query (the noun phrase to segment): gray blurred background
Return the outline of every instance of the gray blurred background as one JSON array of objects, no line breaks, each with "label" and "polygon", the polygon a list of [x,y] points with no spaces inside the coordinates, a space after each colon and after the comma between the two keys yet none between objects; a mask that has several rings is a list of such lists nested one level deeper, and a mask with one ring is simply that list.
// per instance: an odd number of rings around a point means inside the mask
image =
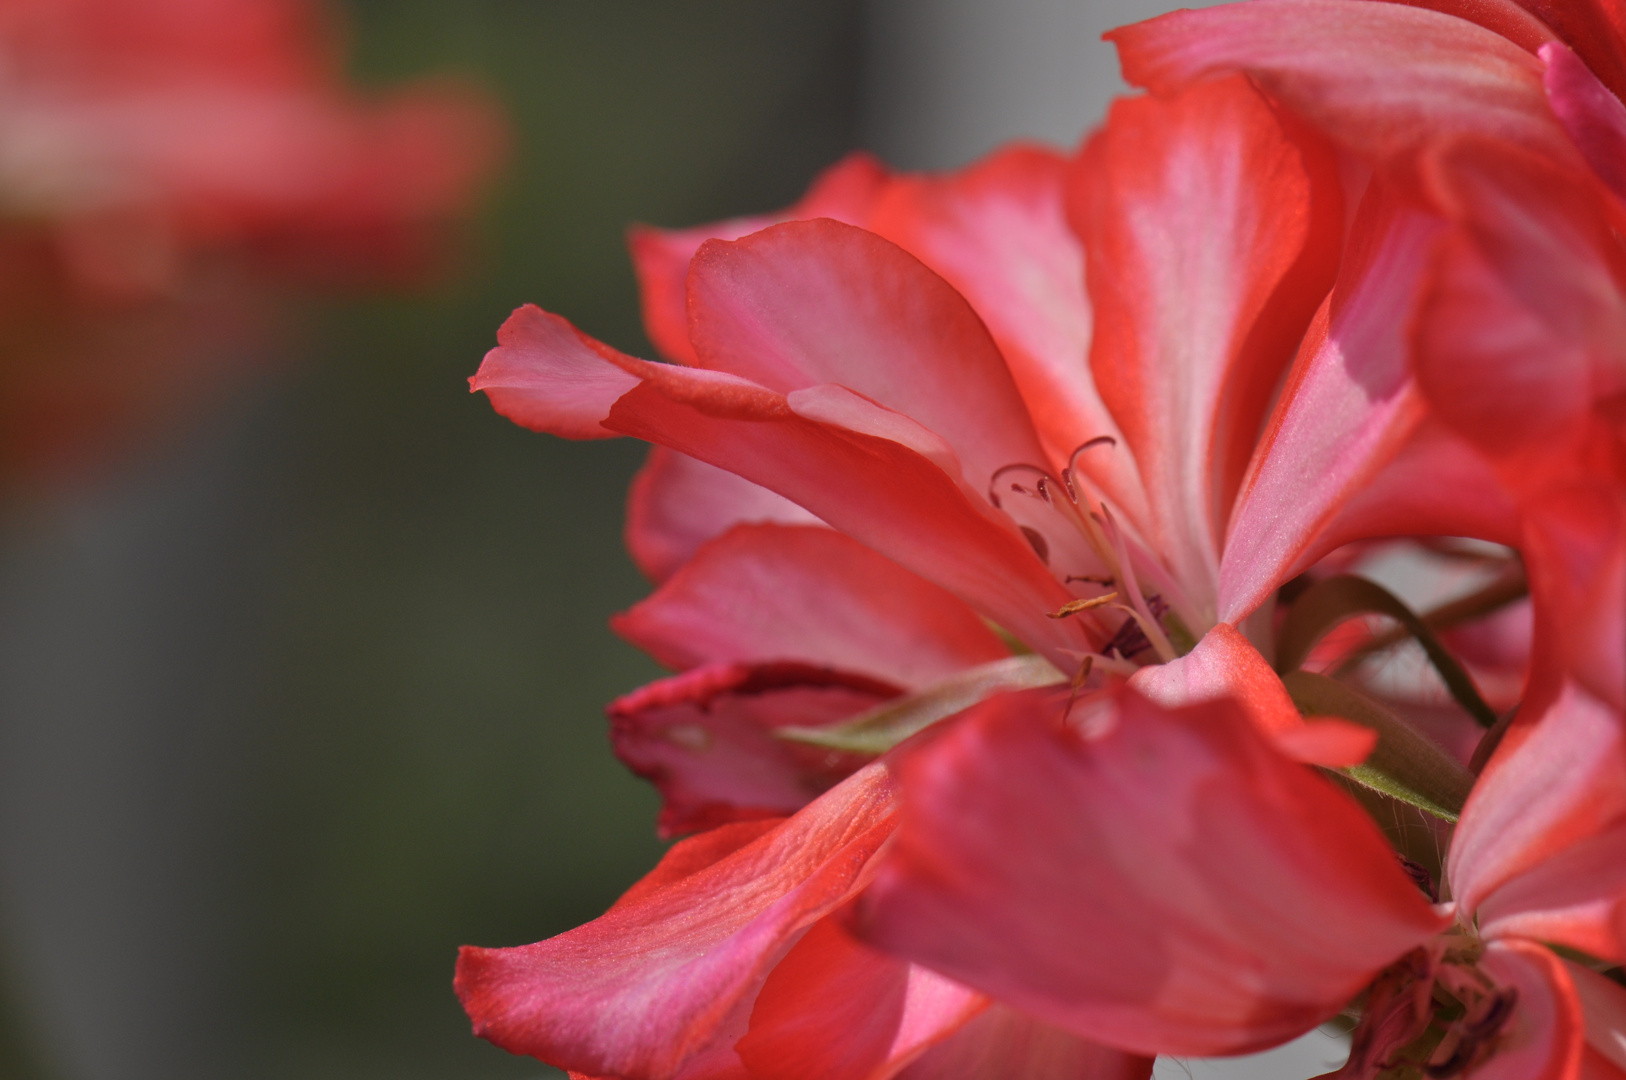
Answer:
[{"label": "gray blurred background", "polygon": [[[643,452],[633,443],[570,444],[529,434],[497,418],[464,385],[505,315],[520,302],[537,301],[623,349],[648,354],[620,236],[630,221],[683,225],[789,203],[818,168],[862,145],[907,168],[952,167],[1016,135],[1073,144],[1120,85],[1101,30],[1158,12],[1157,0],[350,0],[355,77],[378,85],[436,69],[465,73],[490,85],[511,113],[518,147],[463,272],[449,289],[416,297],[308,306],[290,316],[287,365],[165,446],[90,478],[11,500],[0,513],[0,1076],[10,1080],[297,1080],[544,1077],[548,1070],[473,1040],[449,987],[456,945],[536,941],[593,917],[658,857],[652,794],[612,759],[600,708],[658,671],[607,631],[605,618],[647,591],[619,543],[623,491]],[[1321,1045],[1277,1073],[1304,1076],[1335,1050]]]}]

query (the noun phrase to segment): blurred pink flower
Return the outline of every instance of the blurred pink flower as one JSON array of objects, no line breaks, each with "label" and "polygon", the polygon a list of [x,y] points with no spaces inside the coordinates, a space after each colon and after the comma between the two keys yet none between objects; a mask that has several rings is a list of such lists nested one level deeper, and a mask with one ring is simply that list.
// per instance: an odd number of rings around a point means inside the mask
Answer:
[{"label": "blurred pink flower", "polygon": [[230,354],[257,335],[254,311],[269,286],[293,280],[325,285],[417,282],[445,260],[448,239],[499,155],[504,129],[493,105],[469,87],[424,84],[372,101],[346,86],[331,26],[322,7],[306,0],[3,0],[0,4],[0,288],[0,329],[9,359],[0,368],[0,467],[9,472],[76,458],[135,430],[155,430],[231,374]]}]

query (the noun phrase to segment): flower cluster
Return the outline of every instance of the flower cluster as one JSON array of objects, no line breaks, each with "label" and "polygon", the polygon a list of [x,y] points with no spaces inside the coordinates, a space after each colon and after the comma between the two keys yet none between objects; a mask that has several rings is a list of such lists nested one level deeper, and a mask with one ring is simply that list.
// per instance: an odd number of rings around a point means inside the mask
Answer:
[{"label": "flower cluster", "polygon": [[658,589],[616,620],[619,633],[678,672],[610,705],[616,752],[663,794],[662,831],[689,835],[600,919],[537,945],[463,951],[456,985],[479,1035],[589,1079],[1146,1078],[1155,1057],[1259,1051],[1331,1021],[1353,1028],[1342,1078],[1621,1079],[1626,1071],[1626,191],[1626,14],[1593,0],[1257,0],[1170,15],[1112,33],[1128,80],[1150,93],[1121,101],[1074,155],[1017,145],[952,175],[894,175],[865,155],[839,163],[784,214],[631,237],[649,335],[669,363],[628,357],[532,306],[515,312],[471,384],[516,423],[573,439],[628,435],[656,445],[630,496],[627,543]]},{"label": "flower cluster", "polygon": [[17,473],[75,465],[128,436],[157,428],[243,364],[244,342],[266,336],[259,311],[267,294],[291,279],[332,284],[417,281],[444,260],[450,226],[461,219],[502,149],[503,124],[493,104],[472,90],[447,84],[410,87],[370,100],[346,84],[329,14],[319,0],[0,0],[0,379],[0,483]]}]

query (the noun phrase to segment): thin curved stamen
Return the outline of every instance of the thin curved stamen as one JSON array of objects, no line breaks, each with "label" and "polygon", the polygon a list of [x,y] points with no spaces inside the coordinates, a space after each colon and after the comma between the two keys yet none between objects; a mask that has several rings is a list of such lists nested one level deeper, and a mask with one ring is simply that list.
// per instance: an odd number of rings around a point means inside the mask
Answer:
[{"label": "thin curved stamen", "polygon": [[1015,472],[1025,472],[1038,477],[1032,490],[1015,483],[1009,485],[1011,492],[1033,498],[1040,498],[1047,502],[1051,500],[1045,489],[1045,481],[1057,482],[1051,474],[1040,467],[1024,463],[1016,463],[1001,467],[990,477],[988,493],[989,502],[997,509],[1003,509],[999,493],[1000,481],[1008,474]]},{"label": "thin curved stamen", "polygon": [[1075,449],[1069,456],[1067,466],[1062,470],[1061,478],[1066,486],[1070,498],[1075,502],[1080,501],[1075,478],[1077,474],[1077,463],[1080,456],[1088,450],[1101,446],[1116,447],[1117,441],[1112,435],[1102,435],[1087,440]]}]

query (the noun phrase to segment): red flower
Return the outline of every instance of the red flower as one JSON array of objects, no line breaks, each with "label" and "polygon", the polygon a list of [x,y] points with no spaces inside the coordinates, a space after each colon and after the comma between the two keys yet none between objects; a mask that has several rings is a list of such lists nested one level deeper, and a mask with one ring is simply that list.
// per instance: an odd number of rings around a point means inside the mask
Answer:
[{"label": "red flower", "polygon": [[[514,313],[472,383],[517,423],[574,438],[627,434],[658,443],[629,507],[629,547],[662,586],[617,628],[681,673],[612,705],[619,752],[662,788],[665,829],[702,829],[604,918],[546,943],[463,954],[457,986],[481,1034],[593,1077],[971,1076],[990,1053],[1006,1054],[992,1076],[1145,1075],[1150,1055],[1240,1053],[1289,1039],[1364,997],[1366,1013],[1349,1076],[1438,1053],[1443,1076],[1487,1064],[1511,1077],[1578,1076],[1581,1001],[1604,1019],[1584,1036],[1607,1059],[1613,995],[1527,943],[1539,931],[1485,920],[1504,909],[1604,962],[1618,962],[1617,826],[1622,774],[1602,767],[1576,801],[1558,797],[1534,840],[1508,818],[1552,785],[1553,748],[1610,755],[1619,742],[1624,571],[1608,408],[1586,401],[1578,441],[1499,444],[1438,390],[1447,302],[1474,217],[1431,200],[1419,131],[1452,118],[1517,133],[1527,153],[1577,156],[1549,111],[1538,124],[1510,90],[1494,123],[1467,111],[1427,66],[1451,41],[1398,45],[1390,64],[1425,63],[1421,89],[1390,73],[1402,119],[1338,127],[1387,88],[1280,42],[1272,57],[1311,88],[1227,57],[1224,34],[1188,32],[1189,12],[1124,37],[1131,76],[1171,69],[1160,96],[1121,103],[1074,160],[1016,147],[951,177],[888,177],[864,157],[840,165],[784,216],[634,238],[651,337],[673,364],[635,360],[532,307]],[[1399,606],[1336,580],[1277,618],[1277,590],[1336,549],[1371,538],[1444,535],[1518,546],[1529,569],[1536,636],[1521,708],[1484,740],[1485,780],[1343,682],[1294,670],[1336,618]],[[1302,762],[1331,766],[1463,828],[1449,859],[1457,907],[1430,907],[1431,870],[1402,860],[1355,803]],[[1456,695],[1487,726],[1497,719],[1421,623],[1411,622]],[[1596,319],[1571,328],[1584,349],[1608,351]],[[1286,14],[1346,6],[1263,0]],[[1457,67],[1518,71],[1498,53]],[[1476,353],[1498,379],[1514,361]],[[1532,276],[1528,250],[1501,268]],[[1234,17],[1269,39],[1268,18]]]}]

